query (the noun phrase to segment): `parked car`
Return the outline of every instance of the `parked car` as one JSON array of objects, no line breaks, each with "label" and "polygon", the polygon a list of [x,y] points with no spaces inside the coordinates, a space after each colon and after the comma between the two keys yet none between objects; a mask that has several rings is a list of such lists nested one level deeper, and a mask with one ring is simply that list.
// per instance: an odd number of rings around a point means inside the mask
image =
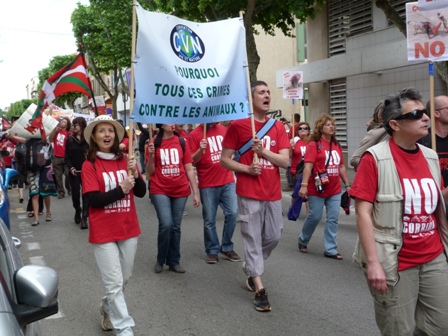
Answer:
[{"label": "parked car", "polygon": [[9,230],[10,228],[10,206],[8,194],[8,185],[10,180],[14,177],[18,175],[18,172],[14,169],[8,168],[0,169],[0,217]]},{"label": "parked car", "polygon": [[40,325],[38,321],[42,319],[58,312],[58,285],[59,281],[57,273],[52,269],[46,266],[36,265],[23,265],[18,250],[21,245],[20,240],[12,237],[3,220],[0,217],[0,335],[17,336],[42,336]]}]

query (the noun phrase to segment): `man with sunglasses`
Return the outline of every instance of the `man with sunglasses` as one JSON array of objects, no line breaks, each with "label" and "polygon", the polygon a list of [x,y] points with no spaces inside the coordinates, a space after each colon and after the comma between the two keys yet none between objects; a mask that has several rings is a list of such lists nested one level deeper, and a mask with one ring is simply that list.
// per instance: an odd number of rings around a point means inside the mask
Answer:
[{"label": "man with sunglasses", "polygon": [[[448,96],[441,95],[443,96],[436,96],[434,99],[434,107],[435,111],[434,115],[435,125],[436,151],[438,155],[441,172],[443,179],[445,189],[448,185]],[[421,144],[432,149],[431,132],[429,128],[428,134],[419,140],[417,142]],[[426,105],[427,111],[430,111],[430,100]]]},{"label": "man with sunglasses", "polygon": [[374,303],[376,321],[382,335],[446,335],[448,328],[448,266],[444,252],[448,251],[448,226],[445,214],[445,198],[442,194],[440,169],[437,154],[432,150],[416,143],[418,139],[427,135],[429,118],[421,101],[422,97],[416,89],[405,89],[400,92],[389,95],[384,101],[382,116],[385,128],[391,138],[368,149],[360,163],[350,194],[355,199],[356,219],[359,237],[355,251],[354,258],[364,270]]}]

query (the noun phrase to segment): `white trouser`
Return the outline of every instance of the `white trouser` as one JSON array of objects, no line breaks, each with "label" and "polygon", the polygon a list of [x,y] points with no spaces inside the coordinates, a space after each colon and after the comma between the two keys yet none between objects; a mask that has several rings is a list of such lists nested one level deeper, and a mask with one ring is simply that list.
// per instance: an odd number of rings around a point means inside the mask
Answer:
[{"label": "white trouser", "polygon": [[123,292],[126,284],[132,274],[135,254],[137,248],[138,236],[122,241],[100,244],[94,244],[94,253],[101,275],[106,294],[103,300],[103,309],[110,317],[112,324],[117,331],[117,335],[124,336],[129,336],[134,335],[131,328],[135,326],[133,319],[129,315]]}]

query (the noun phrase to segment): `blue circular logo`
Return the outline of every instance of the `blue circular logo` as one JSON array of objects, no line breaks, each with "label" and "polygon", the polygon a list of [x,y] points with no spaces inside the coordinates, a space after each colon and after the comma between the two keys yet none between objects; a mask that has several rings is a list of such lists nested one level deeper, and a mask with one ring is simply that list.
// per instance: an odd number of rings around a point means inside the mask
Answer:
[{"label": "blue circular logo", "polygon": [[205,45],[201,39],[193,30],[188,27],[184,25],[176,25],[173,29],[170,36],[171,44],[172,49],[177,56],[184,61],[191,63],[199,61],[204,56],[205,52]]}]

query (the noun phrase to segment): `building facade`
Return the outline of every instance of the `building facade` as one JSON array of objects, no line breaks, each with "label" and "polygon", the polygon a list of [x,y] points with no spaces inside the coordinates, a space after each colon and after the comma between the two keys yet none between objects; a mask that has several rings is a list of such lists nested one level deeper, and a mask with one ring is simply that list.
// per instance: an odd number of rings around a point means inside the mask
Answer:
[{"label": "building facade", "polygon": [[[305,85],[308,89],[309,116],[308,121],[312,124],[323,113],[331,113],[336,121],[338,139],[341,143],[346,159],[351,157],[366,133],[366,125],[372,116],[375,106],[389,94],[407,87],[415,87],[422,93],[426,102],[430,98],[428,62],[410,64],[407,60],[407,46],[405,37],[386,17],[383,11],[376,7],[373,0],[329,0],[324,8],[315,19],[307,21],[307,63],[283,68],[276,70],[276,85],[279,89],[283,85],[282,81],[283,71],[292,69],[302,71]],[[446,94],[446,86],[436,73],[435,80],[435,95]],[[405,17],[405,0],[391,0],[390,2],[401,16]]]}]

